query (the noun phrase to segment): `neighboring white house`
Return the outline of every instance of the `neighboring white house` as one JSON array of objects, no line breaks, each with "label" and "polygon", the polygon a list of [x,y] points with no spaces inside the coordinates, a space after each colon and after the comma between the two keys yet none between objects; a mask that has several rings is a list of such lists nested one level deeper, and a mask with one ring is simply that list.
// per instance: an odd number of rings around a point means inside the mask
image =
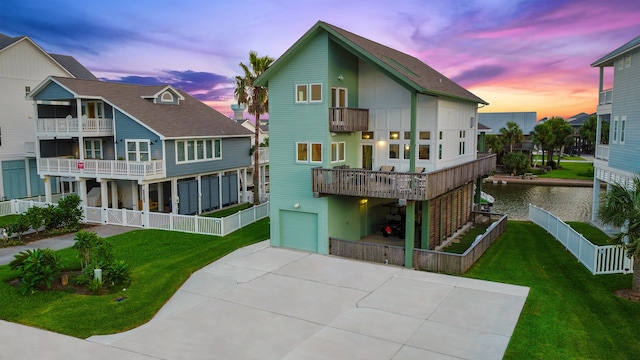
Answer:
[{"label": "neighboring white house", "polygon": [[[32,90],[48,76],[56,76],[96,80],[95,76],[70,56],[47,53],[27,36],[11,37],[0,33],[0,190],[0,200],[45,194],[44,183],[36,172],[35,127],[32,101],[26,98]],[[58,192],[58,182],[51,182],[53,193]]]}]

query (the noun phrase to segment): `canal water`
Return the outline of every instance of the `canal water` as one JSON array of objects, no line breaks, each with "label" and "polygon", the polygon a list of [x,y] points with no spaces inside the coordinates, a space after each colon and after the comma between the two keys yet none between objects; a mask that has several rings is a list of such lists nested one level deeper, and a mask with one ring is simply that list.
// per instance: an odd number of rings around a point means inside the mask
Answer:
[{"label": "canal water", "polygon": [[564,221],[588,221],[591,219],[592,197],[592,187],[586,187],[539,186],[516,184],[497,184],[485,183],[482,187],[483,191],[493,196],[495,200],[492,210],[497,213],[508,213],[509,219],[520,220],[526,220],[528,217],[528,204],[530,203],[549,211]]}]

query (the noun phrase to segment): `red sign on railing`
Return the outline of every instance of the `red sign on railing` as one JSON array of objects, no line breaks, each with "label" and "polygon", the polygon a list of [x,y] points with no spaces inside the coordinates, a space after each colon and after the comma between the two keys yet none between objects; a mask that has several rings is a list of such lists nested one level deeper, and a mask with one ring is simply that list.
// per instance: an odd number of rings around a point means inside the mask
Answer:
[{"label": "red sign on railing", "polygon": [[84,169],[84,162],[78,162],[77,164],[77,168],[81,170],[82,169]]}]

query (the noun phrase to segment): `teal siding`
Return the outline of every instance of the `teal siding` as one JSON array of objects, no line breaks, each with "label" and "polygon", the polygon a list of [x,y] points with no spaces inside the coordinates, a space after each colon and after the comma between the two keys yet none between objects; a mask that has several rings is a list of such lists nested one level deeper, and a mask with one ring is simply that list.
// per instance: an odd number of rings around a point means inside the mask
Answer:
[{"label": "teal siding", "polygon": [[25,162],[23,158],[22,160],[11,160],[2,162],[2,170],[4,193],[5,199],[13,199],[27,196],[27,188]]},{"label": "teal siding", "polygon": [[[328,67],[329,65],[328,76],[329,88],[334,87],[342,87],[348,89],[348,107],[358,108],[359,81],[358,80],[358,65],[359,61],[357,57],[334,42],[329,40],[329,48]],[[343,75],[343,80],[338,80],[339,75]],[[328,102],[328,106],[330,106],[330,102]]]},{"label": "teal siding", "polygon": [[293,211],[280,210],[279,214],[281,228],[282,246],[315,252],[319,252],[318,245],[318,214],[314,213],[297,212]]},{"label": "teal siding", "polygon": [[150,146],[150,158],[159,160],[162,159],[162,146],[159,136],[154,133],[126,115],[115,109],[115,135],[117,156],[126,159],[126,145],[125,140],[130,139],[148,139],[151,141]]},{"label": "teal siding", "polygon": [[51,83],[43,89],[33,98],[36,100],[52,100],[69,99],[73,99],[74,95],[56,83]]},{"label": "teal siding", "polygon": [[[330,89],[328,81],[328,35],[323,33],[310,40],[308,44],[300,49],[287,65],[281,69],[269,79],[270,107],[270,154],[271,234],[271,241],[274,246],[284,246],[312,250],[307,236],[317,237],[318,244],[312,251],[328,254],[327,198],[313,198],[311,183],[311,168],[319,166],[330,166],[330,135],[328,129],[328,112],[330,96]],[[324,164],[296,163],[295,143],[300,141],[307,142],[319,142],[323,144],[323,158]],[[295,84],[309,84],[312,83],[323,83],[323,101],[319,103],[295,104]],[[316,224],[313,228],[305,229],[299,228],[298,240],[288,238],[290,229],[289,221],[299,220],[292,214],[305,212],[307,217],[317,217]],[[279,218],[282,213],[292,215],[282,219]],[[300,205],[296,210],[294,204]]]},{"label": "teal siding", "polygon": [[[632,62],[630,67],[625,67],[618,69],[616,65],[614,72],[614,84],[612,97],[611,118],[610,149],[609,166],[636,174],[640,173],[640,163],[638,160],[640,153],[640,133],[640,50],[637,50],[632,53]],[[625,144],[613,143],[613,131],[614,117],[619,117],[626,116]],[[620,128],[620,121],[618,125]]]},{"label": "teal siding", "polygon": [[328,200],[329,207],[331,210],[328,215],[328,222],[329,236],[336,238],[355,241],[359,240],[361,236],[367,233],[360,234],[362,226],[360,222],[367,219],[361,219],[360,212],[360,198],[336,196],[330,196]]},{"label": "teal siding", "polygon": [[251,166],[251,158],[249,154],[251,146],[251,142],[249,137],[241,138],[222,138],[222,159],[216,160],[188,163],[186,164],[176,164],[175,140],[170,140],[166,141],[166,169],[168,177],[197,174],[202,173],[210,173],[230,169]]}]

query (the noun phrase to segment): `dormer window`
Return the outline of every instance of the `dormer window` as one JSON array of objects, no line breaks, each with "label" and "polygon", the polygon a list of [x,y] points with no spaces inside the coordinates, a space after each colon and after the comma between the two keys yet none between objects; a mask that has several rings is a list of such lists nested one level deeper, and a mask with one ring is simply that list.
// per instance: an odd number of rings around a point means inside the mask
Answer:
[{"label": "dormer window", "polygon": [[174,97],[172,93],[168,91],[165,91],[161,96],[161,101],[164,102],[174,102]]}]

